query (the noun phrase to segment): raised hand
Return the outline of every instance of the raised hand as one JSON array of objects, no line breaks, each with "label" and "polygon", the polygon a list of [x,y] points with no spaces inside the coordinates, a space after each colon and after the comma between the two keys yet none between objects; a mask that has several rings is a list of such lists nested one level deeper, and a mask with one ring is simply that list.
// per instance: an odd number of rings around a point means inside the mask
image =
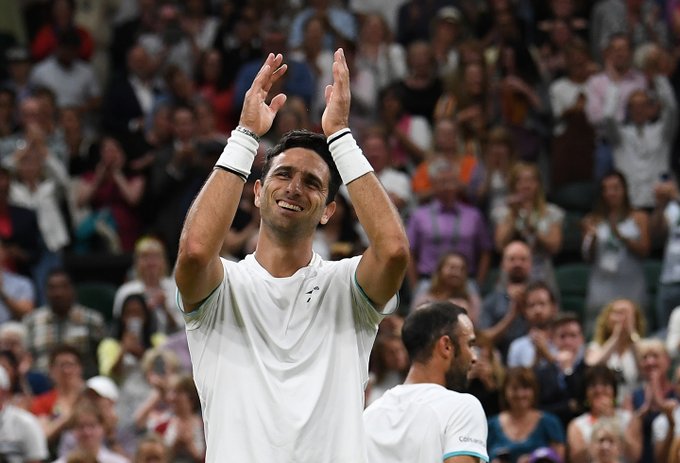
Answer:
[{"label": "raised hand", "polygon": [[269,104],[266,103],[269,91],[274,83],[280,79],[287,69],[287,65],[283,63],[283,58],[281,54],[274,55],[270,53],[253,81],[251,86],[245,95],[242,111],[240,116],[239,125],[252,131],[259,136],[264,135],[271,128],[274,118],[286,101],[286,95],[282,93],[278,94],[272,98]]},{"label": "raised hand", "polygon": [[322,115],[321,121],[323,132],[327,137],[340,130],[349,126],[349,114],[351,98],[349,72],[343,49],[339,48],[334,54],[333,73],[333,84],[326,86],[325,93],[326,107]]}]

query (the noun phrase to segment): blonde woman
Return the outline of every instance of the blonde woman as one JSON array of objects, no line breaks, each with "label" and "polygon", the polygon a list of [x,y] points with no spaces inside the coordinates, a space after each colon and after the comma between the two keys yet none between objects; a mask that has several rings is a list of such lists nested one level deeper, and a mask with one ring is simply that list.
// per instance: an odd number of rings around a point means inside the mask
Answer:
[{"label": "blonde woman", "polygon": [[481,305],[481,300],[475,285],[468,282],[468,267],[466,257],[460,253],[453,251],[449,251],[441,256],[435,271],[432,276],[431,284],[427,291],[415,298],[412,308],[412,310],[427,302],[438,300],[462,300],[467,301],[466,310],[473,323],[477,323],[478,318]]},{"label": "blonde woman", "polygon": [[604,419],[594,425],[590,442],[590,463],[620,463],[622,454],[623,444],[623,436],[619,426],[615,420],[608,420]]},{"label": "blonde woman", "polygon": [[562,224],[564,217],[564,211],[556,205],[547,202],[543,188],[538,167],[534,164],[523,162],[517,162],[511,170],[509,180],[509,193],[505,204],[494,209],[491,214],[495,229],[494,237],[496,248],[500,251],[510,242],[517,239],[525,241],[531,248],[533,257],[532,278],[547,281],[551,287],[556,288],[552,263],[552,256],[558,253],[562,245]]},{"label": "blonde woman", "polygon": [[638,384],[639,372],[636,354],[636,344],[645,331],[645,321],[639,306],[627,299],[615,299],[605,306],[596,321],[594,338],[587,347],[585,355],[585,361],[588,366],[601,365],[606,365],[620,375],[620,385],[618,399],[620,404],[629,396]]}]

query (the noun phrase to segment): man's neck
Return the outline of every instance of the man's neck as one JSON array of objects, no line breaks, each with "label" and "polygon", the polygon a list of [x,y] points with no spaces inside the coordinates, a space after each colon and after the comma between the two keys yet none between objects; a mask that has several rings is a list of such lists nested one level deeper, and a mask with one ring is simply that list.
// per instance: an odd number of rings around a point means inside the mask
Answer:
[{"label": "man's neck", "polygon": [[312,238],[305,239],[301,238],[295,243],[284,243],[274,239],[262,227],[261,229],[255,253],[255,258],[259,264],[269,272],[273,276],[277,278],[290,277],[301,268],[307,266],[310,262],[313,254],[312,247]]},{"label": "man's neck", "polygon": [[413,362],[411,366],[408,374],[403,384],[437,384],[445,387],[446,382],[444,374],[437,372],[435,368],[433,368],[428,365],[417,362]]}]

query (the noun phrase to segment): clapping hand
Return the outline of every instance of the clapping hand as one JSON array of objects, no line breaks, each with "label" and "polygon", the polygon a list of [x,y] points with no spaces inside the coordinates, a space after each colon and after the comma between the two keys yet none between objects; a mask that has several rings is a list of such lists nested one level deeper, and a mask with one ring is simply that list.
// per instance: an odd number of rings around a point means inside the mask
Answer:
[{"label": "clapping hand", "polygon": [[326,108],[323,113],[321,122],[324,133],[327,137],[349,126],[349,114],[351,99],[349,72],[343,49],[341,48],[334,53],[333,74],[333,84],[326,86],[325,91]]},{"label": "clapping hand", "polygon": [[256,76],[249,90],[246,92],[242,111],[240,116],[239,125],[252,131],[259,136],[263,135],[271,128],[274,118],[286,101],[286,94],[280,93],[272,98],[269,104],[266,103],[269,91],[274,83],[276,83],[287,70],[287,65],[283,63],[283,58],[281,54],[275,55],[271,52]]}]

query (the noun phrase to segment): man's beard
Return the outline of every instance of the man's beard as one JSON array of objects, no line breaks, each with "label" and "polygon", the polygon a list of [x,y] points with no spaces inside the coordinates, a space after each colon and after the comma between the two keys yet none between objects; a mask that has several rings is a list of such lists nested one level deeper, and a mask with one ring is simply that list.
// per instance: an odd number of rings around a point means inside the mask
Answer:
[{"label": "man's beard", "polygon": [[526,282],[527,278],[527,274],[525,273],[523,269],[516,268],[518,269],[511,269],[508,273],[508,281],[511,283],[515,284],[522,283]]},{"label": "man's beard", "polygon": [[446,388],[458,392],[463,392],[467,390],[468,384],[468,377],[467,372],[463,372],[455,370],[450,370],[445,374]]},{"label": "man's beard", "polygon": [[454,356],[451,367],[448,370],[445,375],[445,380],[447,389],[459,392],[464,392],[468,386],[468,373],[467,369],[462,369],[458,363],[458,348],[454,346]]}]

